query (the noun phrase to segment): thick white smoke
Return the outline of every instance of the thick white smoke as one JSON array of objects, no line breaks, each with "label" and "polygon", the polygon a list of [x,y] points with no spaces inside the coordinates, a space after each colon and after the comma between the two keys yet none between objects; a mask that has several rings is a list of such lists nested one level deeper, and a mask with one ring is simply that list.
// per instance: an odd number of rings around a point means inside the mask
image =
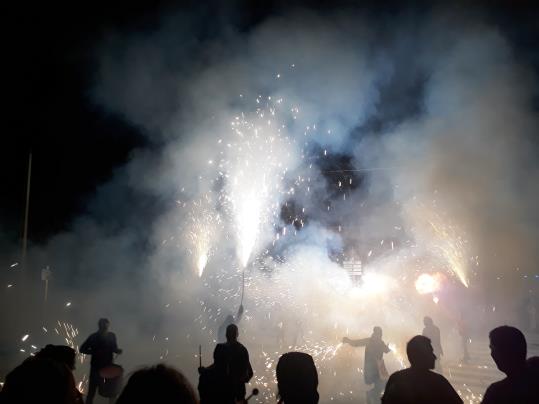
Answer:
[{"label": "thick white smoke", "polygon": [[[98,301],[116,302],[121,308],[111,310],[125,330],[135,317],[140,324],[152,319],[147,336],[127,337],[134,353],[146,350],[140,341],[155,336],[162,344],[154,350],[195,378],[193,355],[202,343],[208,358],[220,322],[240,304],[242,267],[246,267],[244,339],[253,352],[259,383],[270,383],[275,344],[286,351],[300,333],[308,346],[318,346],[315,358],[324,373],[324,398],[333,397],[358,377],[346,371],[358,366],[345,357],[327,366],[348,375],[337,379],[325,364],[337,354],[329,352],[345,333],[367,335],[374,324],[386,327],[388,339],[400,343],[420,331],[422,314],[439,309],[417,295],[412,285],[420,272],[441,272],[449,292],[439,303],[455,317],[445,316],[447,333],[461,309],[454,296],[468,293],[479,306],[501,305],[506,319],[510,317],[516,295],[526,290],[520,274],[533,274],[538,261],[539,197],[537,147],[532,140],[538,124],[531,107],[533,75],[516,59],[502,33],[475,18],[445,13],[428,17],[418,25],[410,15],[389,27],[354,13],[324,15],[303,11],[267,20],[243,34],[223,26],[219,38],[200,35],[190,15],[167,16],[153,32],[117,35],[100,46],[93,100],[109,112],[120,115],[147,134],[153,147],[135,152],[117,180],[138,199],[158,202],[159,212],[149,228],[137,227],[137,213],[130,217],[129,225],[118,232],[86,219],[77,222],[71,234],[59,236],[42,249],[47,258],[68,255],[82,277],[111,268],[107,283],[92,290]],[[355,286],[335,257],[343,253],[363,261],[364,284]],[[107,210],[107,201],[118,201],[117,191],[103,190],[101,208]],[[131,299],[149,312],[131,313],[123,304]],[[143,214],[148,204],[125,205],[117,207]],[[502,293],[495,278],[502,277],[507,295],[487,295],[486,290]],[[128,362],[138,364],[155,353],[149,351]],[[291,211],[295,221],[285,220],[285,210]]]}]

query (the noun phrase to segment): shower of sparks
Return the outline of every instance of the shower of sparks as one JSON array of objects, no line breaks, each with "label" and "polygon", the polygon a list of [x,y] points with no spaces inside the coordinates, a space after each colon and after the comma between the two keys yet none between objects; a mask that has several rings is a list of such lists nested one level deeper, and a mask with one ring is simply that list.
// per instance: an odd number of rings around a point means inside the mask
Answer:
[{"label": "shower of sparks", "polygon": [[437,241],[436,246],[448,263],[451,269],[464,286],[468,287],[469,286],[466,272],[465,251],[465,241],[457,233],[454,227],[445,225],[441,222],[429,221],[434,233],[437,237]]},{"label": "shower of sparks", "polygon": [[[414,202],[409,204],[406,208],[405,213],[405,217],[416,238],[417,246],[421,248],[425,254],[433,257],[437,257],[440,261],[440,265],[444,267],[462,283],[465,287],[469,287],[468,272],[468,248],[467,241],[464,236],[464,232],[445,215],[440,212],[435,203],[427,204]],[[477,258],[471,261],[477,262]]]},{"label": "shower of sparks", "polygon": [[217,230],[221,224],[221,218],[219,214],[215,213],[211,195],[207,193],[204,197],[194,201],[189,205],[190,209],[188,216],[189,221],[186,233],[190,246],[189,250],[193,256],[194,262],[198,276],[201,277],[211,255],[212,251],[212,245],[215,240]]},{"label": "shower of sparks", "polygon": [[274,223],[278,217],[281,195],[285,192],[283,182],[295,153],[293,143],[286,133],[286,127],[281,121],[281,114],[285,113],[281,98],[274,101],[270,96],[266,97],[258,96],[256,100],[257,108],[253,113],[241,113],[231,121],[232,139],[226,145],[223,158],[218,167],[226,178],[225,199],[229,205],[236,236],[237,249],[237,257],[242,268],[246,267],[258,242],[262,226]]}]

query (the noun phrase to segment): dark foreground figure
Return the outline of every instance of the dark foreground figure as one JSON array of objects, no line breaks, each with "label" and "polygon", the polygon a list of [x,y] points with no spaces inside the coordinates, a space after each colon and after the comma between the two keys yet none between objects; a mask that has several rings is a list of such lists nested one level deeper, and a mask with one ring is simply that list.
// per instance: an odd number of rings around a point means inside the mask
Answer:
[{"label": "dark foreground figure", "polygon": [[486,391],[482,403],[487,404],[509,403],[516,404],[535,404],[539,403],[539,378],[537,378],[537,368],[533,364],[533,360],[527,365],[526,361],[527,349],[527,344],[524,336],[521,331],[514,327],[506,326],[502,326],[494,329],[489,333],[491,355],[499,370],[505,373],[507,377],[501,381],[491,384]]},{"label": "dark foreground figure", "polygon": [[317,404],[319,400],[319,395],[317,390],[318,384],[318,373],[312,357],[306,353],[296,352],[289,352],[281,356],[276,367],[276,374],[278,389],[279,404]]},{"label": "dark foreground figure", "polygon": [[133,373],[124,389],[115,404],[130,404],[149,403],[172,404],[197,404],[198,402],[195,391],[186,378],[178,371],[171,367],[160,364],[159,365],[142,369]]},{"label": "dark foreground figure", "polygon": [[91,366],[89,380],[88,393],[86,401],[87,404],[92,404],[97,389],[100,383],[101,379],[99,372],[102,369],[113,364],[114,354],[121,354],[122,350],[118,348],[115,334],[109,331],[110,323],[108,319],[103,318],[98,321],[98,331],[90,335],[80,348],[80,352],[84,354],[91,355]]},{"label": "dark foreground figure", "polygon": [[217,344],[213,354],[214,363],[208,367],[200,367],[198,370],[200,375],[198,388],[201,404],[234,404],[234,393],[231,386],[231,382],[228,370],[227,351],[226,344]]},{"label": "dark foreground figure", "polygon": [[34,356],[27,359],[7,375],[4,386],[0,394],[0,404],[39,404],[44,403],[67,404],[82,404],[82,396],[76,388],[72,371],[74,367],[76,353],[71,347],[48,345]]},{"label": "dark foreground figure", "polygon": [[356,347],[365,346],[364,373],[364,379],[365,383],[374,385],[367,393],[367,404],[374,404],[380,403],[380,397],[384,389],[387,372],[383,359],[383,354],[390,352],[389,348],[382,339],[382,331],[381,327],[375,326],[371,337],[362,339],[354,340],[344,337],[342,341]]},{"label": "dark foreground figure", "polygon": [[443,404],[462,404],[463,402],[457,393],[446,379],[441,375],[431,371],[435,366],[436,357],[433,351],[430,339],[424,336],[418,336],[412,338],[407,345],[407,354],[411,367],[394,373],[390,377],[387,383],[382,401],[383,404],[428,404],[432,403]]},{"label": "dark foreground figure", "polygon": [[217,344],[214,353],[214,364],[207,368],[200,368],[199,371],[200,376],[198,389],[201,397],[201,402],[205,404],[219,403],[224,404],[239,402],[245,402],[246,391],[245,384],[249,382],[253,375],[253,371],[249,359],[249,355],[247,350],[238,340],[238,327],[234,324],[229,324],[226,330],[226,336],[227,342],[224,344]]}]

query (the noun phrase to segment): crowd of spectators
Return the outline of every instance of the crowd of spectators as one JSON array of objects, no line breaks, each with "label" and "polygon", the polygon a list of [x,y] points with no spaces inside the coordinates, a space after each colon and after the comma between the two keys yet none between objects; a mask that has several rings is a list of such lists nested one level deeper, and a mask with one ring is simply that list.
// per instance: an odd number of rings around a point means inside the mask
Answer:
[{"label": "crowd of spectators", "polygon": [[[247,350],[238,340],[238,327],[233,322],[226,327],[226,342],[217,344],[213,355],[214,363],[207,367],[199,367],[198,395],[195,389],[181,372],[167,365],[160,364],[138,370],[131,374],[124,388],[118,391],[119,395],[110,392],[110,401],[119,404],[147,403],[224,404],[246,403],[253,395],[246,397],[245,385],[254,376]],[[29,403],[83,404],[83,396],[76,387],[73,373],[77,353],[71,347],[48,345],[27,359],[8,374],[0,395],[0,404]],[[391,374],[376,397],[368,396],[369,402],[380,402],[384,404],[463,403],[462,399],[443,375],[434,371],[440,347],[425,335],[418,335],[411,338],[407,344],[407,351],[410,367]],[[490,385],[485,392],[482,403],[486,404],[505,403],[526,404],[539,403],[539,356],[526,359],[527,349],[525,337],[519,329],[508,326],[501,326],[492,330],[489,335],[491,355],[496,365],[507,377]],[[284,404],[315,404],[319,402],[318,383],[318,373],[313,358],[305,352],[288,352],[281,356],[275,369],[277,382],[276,402]],[[110,353],[101,351],[105,345],[115,353],[121,352],[108,331],[108,323],[101,319],[98,333],[94,334],[81,346],[81,350],[108,363],[112,361]],[[381,330],[375,329],[372,337],[364,340],[352,340],[345,338],[345,342],[358,346],[380,345],[383,354]],[[102,392],[101,385],[107,377],[107,370],[96,374],[94,391]],[[87,396],[86,402],[91,401],[94,396]],[[425,325],[432,326],[430,318]]]}]

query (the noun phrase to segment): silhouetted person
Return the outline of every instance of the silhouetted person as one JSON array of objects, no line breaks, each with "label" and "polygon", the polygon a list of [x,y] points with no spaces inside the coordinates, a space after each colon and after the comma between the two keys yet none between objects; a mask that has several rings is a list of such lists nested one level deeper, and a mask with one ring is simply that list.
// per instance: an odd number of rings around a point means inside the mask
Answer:
[{"label": "silhouetted person", "polygon": [[382,329],[376,325],[373,330],[371,337],[362,339],[354,340],[344,337],[342,341],[356,347],[365,346],[364,375],[364,380],[366,384],[373,384],[372,389],[367,392],[367,403],[372,404],[379,403],[381,395],[384,389],[387,372],[383,359],[383,354],[390,351],[389,347],[382,341]]},{"label": "silhouetted person", "polygon": [[91,366],[89,380],[88,393],[86,403],[91,404],[101,380],[99,373],[100,369],[109,366],[113,363],[113,357],[114,353],[121,354],[122,350],[118,348],[115,334],[108,331],[110,324],[109,319],[101,318],[98,322],[98,331],[89,336],[79,349],[81,353],[91,355]]},{"label": "silhouetted person", "polygon": [[279,359],[276,370],[279,404],[317,404],[319,400],[319,395],[317,391],[318,383],[318,373],[312,357],[306,353],[296,352],[290,352],[282,355]]},{"label": "silhouetted person", "polygon": [[537,404],[539,401],[539,385],[538,380],[533,378],[533,370],[527,367],[526,361],[527,347],[525,338],[521,331],[514,327],[506,326],[501,326],[492,330],[489,335],[490,343],[491,355],[499,370],[505,373],[508,377],[492,384],[486,390],[482,403],[485,404],[506,403],[523,404],[533,403]]},{"label": "silhouetted person", "polygon": [[68,346],[62,345],[56,345],[48,344],[34,355],[36,359],[42,359],[51,360],[56,362],[64,366],[68,369],[71,374],[71,378],[73,381],[74,391],[73,393],[76,398],[78,403],[83,404],[82,395],[79,390],[75,387],[74,376],[72,372],[75,370],[76,355],[76,351],[72,348]]},{"label": "silhouetted person", "polygon": [[425,326],[423,330],[422,335],[430,339],[433,350],[436,357],[435,369],[440,372],[442,371],[440,360],[443,355],[443,351],[441,343],[440,330],[434,323],[431,317],[425,315],[423,322]]},{"label": "silhouetted person", "polygon": [[226,344],[217,344],[213,354],[214,363],[208,367],[199,367],[199,383],[198,388],[201,404],[234,404],[234,392],[232,388],[229,374],[228,359],[228,353]]},{"label": "silhouetted person", "polygon": [[80,404],[80,395],[76,389],[73,374],[67,366],[60,362],[47,358],[39,358],[31,357],[26,360],[7,375],[5,381],[2,391],[0,393],[0,402],[3,404],[36,404],[48,403],[63,404]]},{"label": "silhouetted person", "polygon": [[249,355],[247,349],[237,340],[238,336],[238,327],[234,324],[230,324],[226,330],[226,344],[227,364],[229,373],[230,383],[233,390],[234,398],[238,401],[244,401],[246,392],[245,383],[249,382],[253,375],[253,371],[249,359]]},{"label": "silhouetted person", "polygon": [[463,401],[444,376],[430,370],[434,369],[436,359],[430,339],[424,336],[419,335],[412,338],[407,345],[407,354],[411,367],[394,373],[390,377],[387,383],[382,401],[383,404],[429,404],[433,403],[440,404],[461,404]]},{"label": "silhouetted person", "polygon": [[229,315],[225,318],[224,322],[219,326],[218,333],[218,343],[224,343],[227,341],[226,338],[226,330],[228,326],[232,324],[236,324],[237,325],[241,320],[244,310],[243,304],[242,306],[241,304],[236,315],[236,317]]},{"label": "silhouetted person", "polygon": [[36,358],[45,359],[50,359],[63,364],[72,371],[75,370],[76,355],[76,351],[72,348],[68,346],[62,345],[56,345],[48,344],[34,355]]},{"label": "silhouetted person", "polygon": [[193,388],[186,378],[178,371],[174,368],[159,364],[160,365],[141,369],[132,374],[127,384],[115,404],[130,404],[149,403],[172,404],[197,404],[198,402],[196,394]]}]

